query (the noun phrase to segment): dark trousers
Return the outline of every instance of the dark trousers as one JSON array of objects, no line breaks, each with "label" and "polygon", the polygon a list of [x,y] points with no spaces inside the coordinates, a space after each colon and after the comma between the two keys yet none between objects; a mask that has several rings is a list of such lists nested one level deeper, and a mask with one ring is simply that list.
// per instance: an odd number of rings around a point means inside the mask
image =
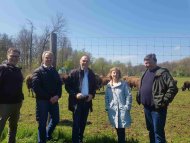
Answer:
[{"label": "dark trousers", "polygon": [[2,133],[5,126],[7,120],[9,121],[9,125],[8,138],[8,143],[15,143],[16,141],[16,136],[18,123],[20,115],[20,110],[22,105],[22,101],[21,103],[13,104],[0,104],[0,137]]},{"label": "dark trousers", "polygon": [[116,128],[116,130],[118,138],[118,143],[125,143],[125,128]]},{"label": "dark trousers", "polygon": [[165,109],[160,109],[159,111],[155,111],[154,109],[146,107],[144,107],[145,118],[146,122],[147,129],[149,132],[150,143],[166,143],[164,127],[165,127],[167,111],[166,107]]},{"label": "dark trousers", "polygon": [[[36,119],[38,122],[38,143],[46,143],[46,140],[52,138],[52,134],[56,126],[59,122],[59,107],[58,103],[52,104],[49,101],[45,100],[36,100]],[[47,124],[48,117],[48,113],[49,113],[50,119],[48,125]],[[46,130],[46,124],[48,126]]]},{"label": "dark trousers", "polygon": [[83,138],[83,136],[85,128],[86,125],[89,112],[90,105],[89,102],[84,101],[86,100],[81,100],[75,107],[74,111],[73,112],[73,120],[72,135],[72,143],[78,143],[82,142]]}]

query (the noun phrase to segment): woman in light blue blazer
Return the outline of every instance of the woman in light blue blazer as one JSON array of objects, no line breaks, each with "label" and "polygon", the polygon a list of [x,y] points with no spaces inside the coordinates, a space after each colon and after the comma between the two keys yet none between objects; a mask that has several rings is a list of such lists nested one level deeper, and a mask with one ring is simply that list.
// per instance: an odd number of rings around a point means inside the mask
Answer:
[{"label": "woman in light blue blazer", "polygon": [[130,113],[132,102],[132,97],[131,93],[130,88],[126,82],[120,80],[121,78],[121,73],[119,68],[115,67],[113,68],[111,68],[109,72],[110,81],[107,85],[105,95],[105,107],[108,114],[108,117],[111,124],[116,129],[118,138],[118,143],[125,143],[125,128],[129,127],[131,124],[131,118]]}]

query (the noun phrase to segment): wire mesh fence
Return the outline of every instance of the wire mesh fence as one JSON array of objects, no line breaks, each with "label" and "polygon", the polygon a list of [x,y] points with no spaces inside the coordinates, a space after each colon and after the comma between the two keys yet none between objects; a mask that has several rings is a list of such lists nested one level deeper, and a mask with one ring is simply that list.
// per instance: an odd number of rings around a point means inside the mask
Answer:
[{"label": "wire mesh fence", "polygon": [[125,63],[131,62],[133,66],[134,65],[137,65],[143,62],[143,59],[146,54],[150,53],[154,53],[156,54],[158,59],[158,63],[160,63],[168,61],[175,61],[190,56],[190,37],[70,37],[72,46],[73,49],[82,50],[83,50],[87,51],[91,53],[93,57],[97,58],[102,57],[108,60],[117,61],[119,61]]}]

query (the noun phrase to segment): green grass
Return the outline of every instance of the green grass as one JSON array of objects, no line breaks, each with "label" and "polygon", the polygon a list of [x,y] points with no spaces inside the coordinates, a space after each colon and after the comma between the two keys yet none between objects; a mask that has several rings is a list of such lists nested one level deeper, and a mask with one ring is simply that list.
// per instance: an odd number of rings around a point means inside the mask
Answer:
[{"label": "green grass", "polygon": [[[168,112],[167,121],[165,129],[168,143],[186,143],[190,142],[190,110],[190,91],[181,91],[182,84],[186,80],[190,80],[190,78],[176,78],[178,81],[179,92],[170,106],[169,105]],[[104,109],[104,93],[99,91],[96,97],[93,102],[93,107],[94,111],[88,115],[89,116],[85,132],[85,136],[84,143],[116,143],[117,141],[115,129],[109,124],[107,115]],[[21,115],[18,127],[17,138],[17,143],[37,143],[37,123],[35,120],[35,99],[31,97],[28,97],[28,93],[24,84],[23,90],[25,94],[25,99],[21,111]],[[143,106],[138,106],[135,100],[136,90],[132,91],[133,97],[133,103],[131,112],[132,118],[132,124],[130,128],[126,129],[126,135],[128,143],[148,143],[149,141],[145,123],[143,110]],[[54,133],[54,141],[50,141],[49,143],[71,143],[71,129],[72,124],[71,113],[68,109],[67,98],[68,96],[64,89],[62,98],[60,100],[60,118],[61,120]],[[0,141],[2,143],[6,143],[7,139],[7,134],[8,130],[6,126]]]}]

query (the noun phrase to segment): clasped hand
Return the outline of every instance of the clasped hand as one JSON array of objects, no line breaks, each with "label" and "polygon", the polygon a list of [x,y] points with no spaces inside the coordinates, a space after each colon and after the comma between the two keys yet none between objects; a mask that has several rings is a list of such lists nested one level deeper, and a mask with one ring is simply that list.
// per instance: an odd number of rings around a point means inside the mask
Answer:
[{"label": "clasped hand", "polygon": [[50,102],[53,104],[57,103],[59,99],[59,96],[55,95],[57,96],[54,96],[50,98]]},{"label": "clasped hand", "polygon": [[[85,96],[83,96],[82,93],[78,93],[76,96],[77,99],[82,99],[87,97]],[[88,94],[88,97],[86,101],[87,102],[91,101],[93,97],[91,94]]]}]

